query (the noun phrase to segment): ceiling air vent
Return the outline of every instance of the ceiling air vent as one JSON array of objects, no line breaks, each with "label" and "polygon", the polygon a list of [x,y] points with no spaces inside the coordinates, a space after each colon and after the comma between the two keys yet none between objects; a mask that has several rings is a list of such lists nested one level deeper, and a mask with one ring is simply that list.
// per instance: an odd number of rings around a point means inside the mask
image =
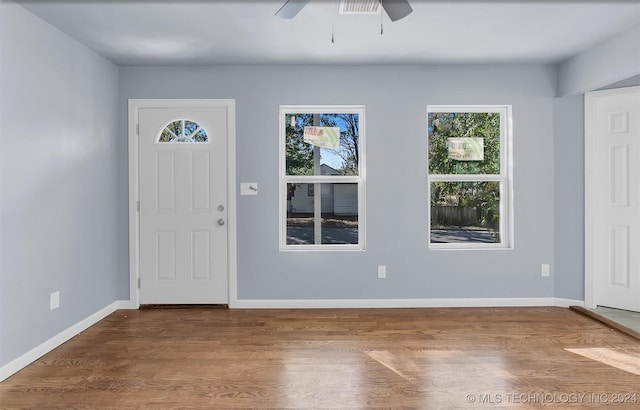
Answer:
[{"label": "ceiling air vent", "polygon": [[339,11],[340,14],[376,14],[380,12],[380,0],[340,0],[340,4]]}]

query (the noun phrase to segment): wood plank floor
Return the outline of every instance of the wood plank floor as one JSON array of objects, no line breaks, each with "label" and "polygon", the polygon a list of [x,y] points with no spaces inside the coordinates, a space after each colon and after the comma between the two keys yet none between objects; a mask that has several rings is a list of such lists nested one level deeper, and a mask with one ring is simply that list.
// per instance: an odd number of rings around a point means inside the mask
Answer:
[{"label": "wood plank floor", "polygon": [[200,308],[182,309],[119,310],[0,384],[0,409],[104,409],[228,409],[249,408],[298,409],[383,409],[532,408],[640,408],[640,346],[638,341],[566,308],[360,309],[286,310],[233,310]]}]

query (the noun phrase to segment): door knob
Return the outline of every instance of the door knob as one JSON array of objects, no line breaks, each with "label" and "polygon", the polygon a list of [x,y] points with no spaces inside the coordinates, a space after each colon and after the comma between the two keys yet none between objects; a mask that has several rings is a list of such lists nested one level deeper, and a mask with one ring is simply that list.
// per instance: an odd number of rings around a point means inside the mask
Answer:
[{"label": "door knob", "polygon": [[225,220],[222,218],[221,218],[217,220],[217,224],[221,226],[223,226],[225,224]]}]

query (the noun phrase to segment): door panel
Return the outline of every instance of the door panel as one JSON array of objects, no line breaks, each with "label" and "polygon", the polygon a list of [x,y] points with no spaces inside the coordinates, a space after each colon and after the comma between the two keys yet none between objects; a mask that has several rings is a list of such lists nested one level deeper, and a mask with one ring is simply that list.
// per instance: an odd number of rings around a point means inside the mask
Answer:
[{"label": "door panel", "polygon": [[211,203],[210,180],[211,176],[210,165],[210,156],[208,152],[195,152],[193,155],[193,168],[192,173],[193,177],[192,206],[192,211],[207,212],[211,212]]},{"label": "door panel", "polygon": [[[223,304],[228,302],[227,239],[226,211],[227,207],[227,171],[226,154],[227,132],[227,113],[224,107],[205,108],[139,108],[140,254],[140,304]],[[189,142],[189,132],[207,136],[206,142],[196,140]],[[167,128],[171,130],[171,138],[176,137],[173,142],[166,141]]]}]

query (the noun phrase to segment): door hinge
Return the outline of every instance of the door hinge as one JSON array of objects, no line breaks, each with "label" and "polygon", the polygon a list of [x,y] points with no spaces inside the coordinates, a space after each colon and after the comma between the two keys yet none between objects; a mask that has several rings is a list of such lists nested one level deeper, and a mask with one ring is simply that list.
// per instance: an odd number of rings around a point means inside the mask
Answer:
[{"label": "door hinge", "polygon": [[141,279],[139,278],[138,277],[137,284],[138,289],[140,289],[141,285]]},{"label": "door hinge", "polygon": [[139,124],[136,124],[136,135],[139,135]]},{"label": "door hinge", "polygon": [[140,201],[137,201],[137,211],[140,212]]}]

